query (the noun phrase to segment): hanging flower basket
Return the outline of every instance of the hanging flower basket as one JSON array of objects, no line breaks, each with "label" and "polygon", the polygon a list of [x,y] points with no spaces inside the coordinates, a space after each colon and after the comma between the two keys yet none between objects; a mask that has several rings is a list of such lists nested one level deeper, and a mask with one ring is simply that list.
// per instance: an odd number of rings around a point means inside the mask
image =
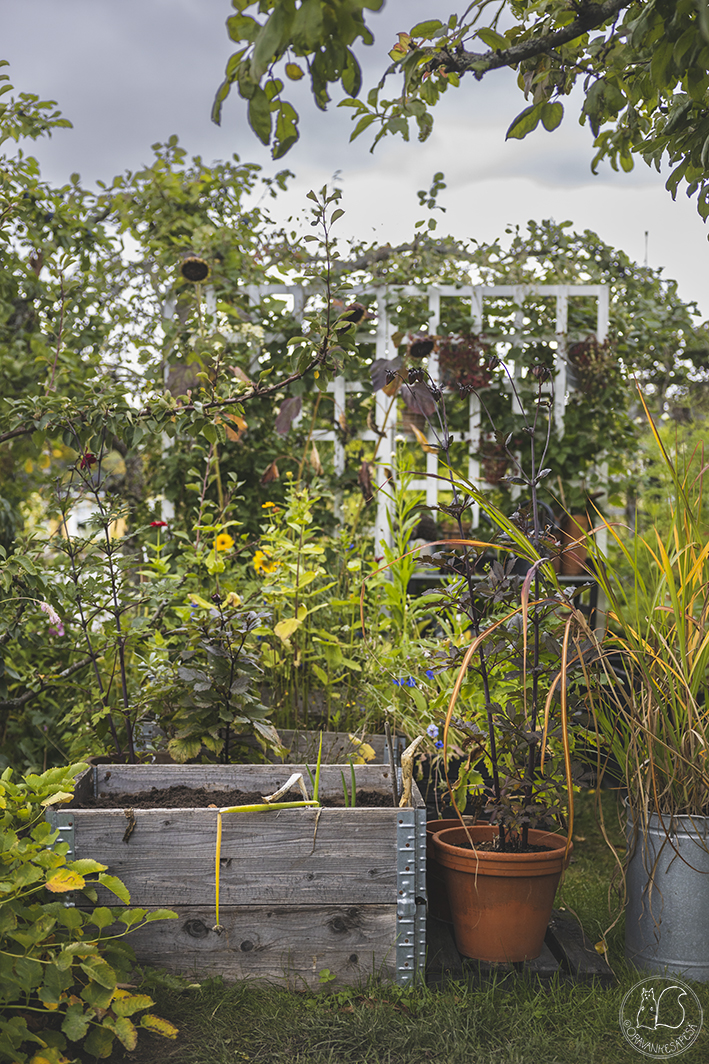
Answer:
[{"label": "hanging flower basket", "polygon": [[492,437],[482,437],[479,450],[482,478],[489,484],[498,485],[507,472],[509,460],[504,444]]},{"label": "hanging flower basket", "polygon": [[477,335],[452,335],[439,339],[438,347],[439,363],[442,384],[449,388],[457,388],[466,392],[483,390],[491,385],[492,377],[488,365],[490,346]]}]

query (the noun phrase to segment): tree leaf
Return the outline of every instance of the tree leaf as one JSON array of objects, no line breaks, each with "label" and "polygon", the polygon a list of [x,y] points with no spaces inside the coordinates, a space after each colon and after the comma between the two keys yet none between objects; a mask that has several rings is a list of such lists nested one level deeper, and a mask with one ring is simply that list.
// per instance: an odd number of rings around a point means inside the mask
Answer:
[{"label": "tree leaf", "polygon": [[277,416],[275,422],[275,431],[279,436],[284,437],[288,434],[292,426],[293,421],[297,418],[301,411],[302,407],[302,398],[299,396],[292,396],[287,398],[282,402]]},{"label": "tree leaf", "polygon": [[132,1016],[137,1012],[151,1007],[155,1004],[154,1000],[147,994],[131,994],[124,990],[118,989],[112,1002],[112,1010],[116,1016]]},{"label": "tree leaf", "polygon": [[179,1032],[179,1029],[166,1020],[153,1014],[146,1014],[140,1018],[140,1026],[154,1033],[170,1039],[176,1039]]},{"label": "tree leaf", "polygon": [[46,888],[53,893],[62,893],[83,888],[85,884],[84,878],[79,873],[74,872],[67,868],[63,868],[54,873],[46,882]]},{"label": "tree leaf", "polygon": [[178,914],[172,910],[166,909],[157,909],[145,914],[145,922],[149,923],[161,920],[174,919],[178,918]]},{"label": "tree leaf", "polygon": [[131,1020],[125,1016],[119,1016],[114,1019],[107,1017],[103,1020],[103,1025],[113,1032],[125,1048],[129,1051],[134,1050],[137,1044],[137,1030]]},{"label": "tree leaf", "polygon": [[71,1004],[67,1009],[61,1027],[62,1032],[72,1041],[77,1041],[84,1038],[89,1028],[89,1018],[85,1015],[83,1003]]},{"label": "tree leaf", "polygon": [[477,30],[477,35],[491,50],[503,50],[509,47],[509,40],[495,31],[489,28],[484,28]]},{"label": "tree leaf", "polygon": [[[213,604],[209,602],[201,596],[195,593],[191,593],[189,597],[191,604],[203,609],[209,610],[213,609]],[[198,675],[194,670],[185,670],[185,672],[189,672],[191,676]]]},{"label": "tree leaf", "polygon": [[294,16],[294,8],[293,3],[281,3],[276,4],[270,17],[260,30],[255,40],[251,63],[251,73],[253,80],[258,81],[270,66],[273,60],[279,57],[288,41],[293,24]]},{"label": "tree leaf", "polygon": [[563,105],[558,101],[553,102],[547,102],[542,106],[541,119],[542,123],[547,131],[552,131],[558,127],[562,120],[564,112]]},{"label": "tree leaf", "polygon": [[89,922],[95,925],[100,929],[110,926],[114,921],[114,917],[109,908],[102,906],[94,909],[89,917]]},{"label": "tree leaf", "polygon": [[110,1056],[114,1038],[113,1034],[106,1026],[93,1026],[88,1036],[83,1044],[83,1049],[94,1056],[100,1058],[105,1058]]},{"label": "tree leaf", "polygon": [[263,88],[257,87],[248,105],[248,120],[252,129],[263,144],[268,145],[270,140],[272,124],[271,115],[271,104]]},{"label": "tree leaf", "polygon": [[302,619],[294,617],[283,619],[274,626],[274,633],[284,644],[289,645],[290,638],[302,624]]},{"label": "tree leaf", "polygon": [[106,870],[107,866],[89,858],[81,858],[73,861],[67,866],[73,871],[83,876],[95,872],[101,872]]},{"label": "tree leaf", "polygon": [[292,30],[292,37],[293,43],[298,49],[302,49],[306,52],[312,52],[318,47],[323,30],[323,5],[321,0],[304,0],[295,15]]},{"label": "tree leaf", "polygon": [[523,139],[527,134],[535,129],[539,122],[544,104],[537,104],[526,108],[515,118],[509,127],[506,134],[506,139]]},{"label": "tree leaf", "polygon": [[348,49],[346,62],[342,72],[341,81],[344,91],[351,97],[357,97],[360,91],[362,82],[362,74],[360,66],[353,52]]},{"label": "tree leaf", "polygon": [[73,796],[73,792],[59,791],[44,799],[41,803],[42,807],[47,807],[54,804],[67,802],[72,800]]},{"label": "tree leaf", "polygon": [[104,988],[112,990],[115,989],[117,980],[115,972],[104,958],[99,956],[94,956],[86,959],[80,963],[80,967],[94,981]]},{"label": "tree leaf", "polygon": [[426,39],[430,39],[437,35],[437,31],[445,28],[443,23],[439,19],[434,19],[421,22],[414,26],[410,31],[410,36],[414,38],[418,37]]}]

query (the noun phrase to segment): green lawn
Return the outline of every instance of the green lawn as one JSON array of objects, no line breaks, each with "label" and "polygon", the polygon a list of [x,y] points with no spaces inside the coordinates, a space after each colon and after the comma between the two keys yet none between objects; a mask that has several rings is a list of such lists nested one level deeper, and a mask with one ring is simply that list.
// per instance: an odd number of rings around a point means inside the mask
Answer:
[{"label": "green lawn", "polygon": [[[140,1064],[236,1064],[242,1060],[270,1064],[419,1064],[430,1061],[447,1064],[638,1064],[646,1058],[623,1042],[617,1020],[622,997],[640,976],[623,962],[623,920],[608,934],[609,960],[619,980],[608,989],[592,984],[542,983],[514,975],[493,985],[476,986],[473,979],[448,984],[443,990],[420,987],[405,990],[372,982],[360,989],[319,994],[293,993],[269,986],[206,980],[191,989],[155,972],[146,973],[145,984],[156,1000],[158,1012],[180,1026],[177,1043],[143,1035],[135,1054],[114,1052],[113,1061]],[[556,903],[578,915],[591,942],[599,941],[612,919],[608,907],[614,864],[595,822],[592,795],[584,794],[579,801],[575,831],[575,855]],[[709,1031],[705,1029],[696,1044],[677,1059],[686,1064],[705,1064],[709,1059]],[[612,797],[606,796],[605,807],[614,839],[621,839]],[[709,1015],[709,986],[694,985],[705,1011]],[[617,894],[610,895],[617,916]]]}]

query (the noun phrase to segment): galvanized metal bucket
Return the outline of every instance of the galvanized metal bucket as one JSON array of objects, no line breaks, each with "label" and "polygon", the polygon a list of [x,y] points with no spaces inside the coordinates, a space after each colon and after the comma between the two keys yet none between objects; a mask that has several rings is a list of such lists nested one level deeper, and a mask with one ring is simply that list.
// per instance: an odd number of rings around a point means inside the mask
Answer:
[{"label": "galvanized metal bucket", "polygon": [[648,818],[647,829],[634,823],[632,812],[628,806],[627,836],[630,858],[627,871],[626,957],[639,968],[653,972],[678,974],[694,980],[709,982],[709,817],[659,817],[654,813]]}]

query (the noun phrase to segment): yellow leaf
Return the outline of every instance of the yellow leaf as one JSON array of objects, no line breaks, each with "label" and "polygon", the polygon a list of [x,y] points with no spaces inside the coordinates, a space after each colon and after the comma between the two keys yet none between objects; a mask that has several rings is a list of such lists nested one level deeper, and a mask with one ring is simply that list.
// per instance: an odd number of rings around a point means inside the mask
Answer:
[{"label": "yellow leaf", "polygon": [[285,65],[285,71],[288,78],[295,81],[300,80],[304,75],[304,71],[296,64],[291,62]]},{"label": "yellow leaf", "polygon": [[234,442],[239,442],[242,437],[247,430],[248,426],[246,420],[238,414],[232,413],[226,413],[224,416],[231,425],[225,422],[221,417],[217,418],[217,423],[225,425],[226,434],[228,439]]},{"label": "yellow leaf", "polygon": [[33,472],[34,464],[31,459],[27,458],[25,461],[23,466],[26,473],[30,474]]},{"label": "yellow leaf", "polygon": [[63,868],[54,873],[46,882],[46,888],[53,893],[60,893],[84,888],[85,882],[84,878],[76,872]]},{"label": "yellow leaf", "polygon": [[278,622],[274,628],[274,632],[277,636],[284,644],[289,645],[290,638],[302,624],[302,618],[291,617]]},{"label": "yellow leaf", "polygon": [[425,453],[437,453],[438,448],[430,444],[427,438],[421,430],[414,425],[411,425],[407,427],[415,436]]},{"label": "yellow leaf", "polygon": [[310,464],[317,476],[321,476],[324,474],[324,471],[316,445],[313,443],[312,445],[310,459]]},{"label": "yellow leaf", "polygon": [[604,955],[607,953],[607,945],[604,940],[601,940],[595,944],[595,949],[599,954]]},{"label": "yellow leaf", "polygon": [[104,1026],[113,1031],[122,1044],[129,1052],[135,1049],[137,1042],[137,1031],[131,1020],[124,1016],[118,1015],[115,1020],[104,1019]]},{"label": "yellow leaf", "polygon": [[74,793],[59,791],[40,802],[42,807],[46,807],[54,804],[67,802],[71,801]]},{"label": "yellow leaf", "polygon": [[152,1014],[147,1014],[142,1016],[140,1022],[142,1027],[162,1036],[167,1038],[176,1039],[179,1032],[179,1029],[165,1019]]},{"label": "yellow leaf", "polygon": [[353,760],[355,764],[363,764],[376,758],[376,753],[371,745],[350,734],[349,739],[357,749],[357,755]]}]

